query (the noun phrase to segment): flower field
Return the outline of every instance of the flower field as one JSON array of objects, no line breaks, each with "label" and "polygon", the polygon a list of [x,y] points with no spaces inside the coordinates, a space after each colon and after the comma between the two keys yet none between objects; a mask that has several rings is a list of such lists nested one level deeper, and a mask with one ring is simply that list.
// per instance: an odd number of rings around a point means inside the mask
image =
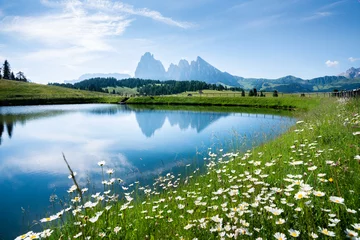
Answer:
[{"label": "flower field", "polygon": [[281,240],[297,238],[302,239],[359,239],[360,223],[360,100],[347,100],[323,99],[319,106],[305,113],[301,113],[300,120],[288,132],[276,139],[246,152],[228,152],[208,150],[208,156],[204,159],[206,171],[187,165],[187,176],[169,173],[156,179],[153,185],[143,186],[141,182],[127,183],[116,177],[116,172],[104,161],[97,163],[104,179],[98,185],[103,186],[103,192],[93,192],[77,183],[75,173],[70,169],[70,180],[74,185],[69,188],[69,202],[60,202],[63,210],[38,220],[38,224],[42,226],[43,232],[28,232],[15,239],[181,239],[276,239]]}]

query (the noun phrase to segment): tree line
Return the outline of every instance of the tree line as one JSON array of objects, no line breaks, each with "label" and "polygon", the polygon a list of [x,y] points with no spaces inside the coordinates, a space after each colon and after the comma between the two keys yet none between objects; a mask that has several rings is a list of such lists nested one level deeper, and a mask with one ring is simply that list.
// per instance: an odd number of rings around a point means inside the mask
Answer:
[{"label": "tree line", "polygon": [[209,84],[205,82],[201,81],[181,81],[169,80],[165,81],[144,79],[135,78],[131,78],[120,80],[114,79],[116,78],[94,78],[86,80],[76,83],[72,84],[68,83],[49,83],[49,85],[53,85],[70,88],[77,89],[102,92],[107,92],[107,87],[119,87],[136,88],[140,95],[164,95],[175,94],[188,91],[198,91],[207,89],[220,91],[224,90],[239,91],[243,91],[243,89],[238,87],[229,87],[221,85],[213,84]]},{"label": "tree line", "polygon": [[22,71],[18,71],[20,72],[16,73],[16,77],[13,71],[11,71],[11,67],[9,62],[6,59],[3,64],[2,68],[0,68],[0,79],[12,80],[19,81],[28,82],[28,81],[25,75]]}]

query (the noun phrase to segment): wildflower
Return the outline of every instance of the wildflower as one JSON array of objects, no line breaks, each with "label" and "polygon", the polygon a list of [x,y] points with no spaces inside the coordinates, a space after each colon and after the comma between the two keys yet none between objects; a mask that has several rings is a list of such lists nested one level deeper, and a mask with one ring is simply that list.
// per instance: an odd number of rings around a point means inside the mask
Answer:
[{"label": "wildflower", "polygon": [[291,236],[297,238],[300,234],[300,232],[296,230],[290,229],[288,230]]},{"label": "wildflower", "polygon": [[271,207],[270,212],[277,216],[281,214],[283,211],[284,213],[284,210],[276,208],[272,208]]},{"label": "wildflower", "polygon": [[313,171],[317,169],[317,166],[313,166],[308,168],[309,171]]},{"label": "wildflower", "polygon": [[356,135],[360,135],[360,131],[356,131],[358,132],[353,132],[354,137]]},{"label": "wildflower", "polygon": [[185,205],[181,204],[178,204],[178,208],[181,209],[185,208]]},{"label": "wildflower", "polygon": [[46,218],[40,219],[40,222],[49,222],[59,218],[57,215],[53,215],[51,216]]},{"label": "wildflower", "polygon": [[328,199],[332,202],[336,203],[343,204],[344,200],[343,198],[334,196],[330,196],[330,199]]},{"label": "wildflower", "polygon": [[105,165],[105,161],[101,161],[97,163],[99,164],[98,165],[102,167],[103,166]]},{"label": "wildflower", "polygon": [[211,220],[218,223],[220,223],[224,220],[221,218],[220,219],[218,215],[211,217]]},{"label": "wildflower", "polygon": [[356,213],[356,210],[355,210],[348,208],[345,210],[349,213]]},{"label": "wildflower", "polygon": [[355,160],[359,160],[360,162],[360,155],[356,155],[354,158]]},{"label": "wildflower", "polygon": [[281,218],[277,220],[276,223],[278,225],[284,224],[286,221],[283,219]]},{"label": "wildflower", "polygon": [[303,198],[307,198],[307,193],[302,191],[299,191],[299,192],[295,194],[294,198],[298,200]]},{"label": "wildflower", "polygon": [[329,178],[329,180],[328,181],[332,183],[333,182],[333,178]]},{"label": "wildflower", "polygon": [[184,229],[187,230],[188,230],[193,227],[193,224],[189,224],[185,226]]},{"label": "wildflower", "polygon": [[108,169],[106,172],[106,173],[111,175],[112,174],[114,173],[114,169]]},{"label": "wildflower", "polygon": [[320,191],[313,191],[313,194],[318,197],[321,197],[325,195],[325,193]]},{"label": "wildflower", "polygon": [[33,231],[29,231],[28,233],[18,236],[15,240],[30,239],[28,237],[33,234]]},{"label": "wildflower", "polygon": [[315,233],[313,232],[309,235],[314,239],[318,238],[318,235]]},{"label": "wildflower", "polygon": [[346,228],[345,232],[347,235],[347,237],[352,238],[356,238],[358,235],[358,233],[354,231],[347,229]]},{"label": "wildflower", "polygon": [[274,237],[278,240],[286,240],[287,239],[285,234],[277,232],[274,234]]},{"label": "wildflower", "polygon": [[98,234],[99,237],[104,238],[106,235],[106,233],[102,232]]},{"label": "wildflower", "polygon": [[82,236],[82,232],[77,233],[79,234],[74,235],[73,239],[74,238],[80,238],[78,237]]},{"label": "wildflower", "polygon": [[48,229],[44,230],[44,231],[40,233],[40,237],[42,238],[46,238],[51,236],[51,235],[54,230]]},{"label": "wildflower", "polygon": [[329,231],[325,228],[320,228],[319,226],[319,232],[320,232],[325,235],[333,237],[335,237],[335,233],[333,231]]},{"label": "wildflower", "polygon": [[350,225],[355,229],[359,231],[360,231],[360,223],[357,223]]}]

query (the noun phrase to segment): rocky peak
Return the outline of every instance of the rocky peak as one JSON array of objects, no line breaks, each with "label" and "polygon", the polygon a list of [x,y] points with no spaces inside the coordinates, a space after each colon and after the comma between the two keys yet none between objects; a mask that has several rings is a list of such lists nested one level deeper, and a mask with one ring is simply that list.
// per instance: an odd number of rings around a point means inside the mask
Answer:
[{"label": "rocky peak", "polygon": [[136,69],[135,73],[135,77],[138,78],[149,79],[153,79],[164,80],[166,77],[166,72],[164,67],[161,62],[161,61],[155,59],[153,54],[149,53],[151,52],[146,52],[141,58]]},{"label": "rocky peak", "polygon": [[345,72],[346,73],[341,73],[340,76],[343,76],[349,79],[360,78],[360,68],[356,68],[352,67]]}]

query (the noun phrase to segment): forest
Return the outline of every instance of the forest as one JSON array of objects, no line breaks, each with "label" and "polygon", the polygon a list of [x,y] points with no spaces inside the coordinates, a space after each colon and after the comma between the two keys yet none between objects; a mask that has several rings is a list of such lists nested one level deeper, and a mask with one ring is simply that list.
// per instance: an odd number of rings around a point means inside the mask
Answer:
[{"label": "forest", "polygon": [[[239,91],[243,91],[243,89],[238,87],[230,87],[224,86],[220,84],[209,84],[205,82],[201,81],[181,81],[169,80],[165,81],[134,78],[130,78],[126,79],[118,80],[114,78],[94,78],[86,80],[74,84],[66,83],[49,83],[49,85],[53,85],[70,88],[77,89],[93,91],[104,92],[108,92],[108,87],[120,87],[135,88],[140,95],[164,95],[175,94],[188,91],[198,91],[207,89],[220,91],[224,90]],[[115,92],[109,92],[114,94]]]}]

